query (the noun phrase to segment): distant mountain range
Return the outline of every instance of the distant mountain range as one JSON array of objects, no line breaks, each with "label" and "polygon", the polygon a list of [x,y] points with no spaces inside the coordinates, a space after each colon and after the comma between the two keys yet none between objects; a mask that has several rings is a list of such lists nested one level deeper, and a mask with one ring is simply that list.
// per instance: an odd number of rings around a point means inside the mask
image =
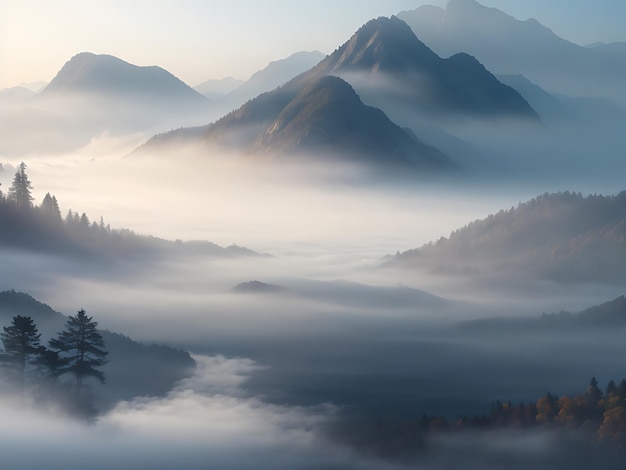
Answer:
[{"label": "distant mountain range", "polygon": [[33,153],[52,153],[73,151],[86,145],[95,137],[104,134],[115,136],[147,132],[148,135],[174,128],[201,124],[219,116],[211,107],[211,102],[170,73],[159,67],[139,67],[109,55],[98,55],[85,52],[72,57],[60,70],[51,82],[38,94],[23,87],[0,91],[0,118],[4,125],[0,127],[0,154],[19,155]]},{"label": "distant mountain range", "polygon": [[504,317],[497,317],[472,320],[463,322],[458,325],[463,331],[480,332],[494,334],[506,334],[519,335],[520,331],[531,332],[548,332],[555,331],[562,335],[565,331],[575,331],[582,330],[587,332],[592,329],[622,328],[626,326],[626,297],[622,296],[599,305],[593,306],[576,313],[564,311],[549,314],[545,313],[538,317],[520,317],[516,318]]},{"label": "distant mountain range", "polygon": [[603,96],[626,102],[626,90],[623,85],[626,80],[626,63],[623,44],[584,47],[562,39],[549,29],[533,19],[520,21],[494,8],[485,7],[474,0],[449,0],[445,8],[426,5],[413,10],[400,13],[398,17],[406,22],[425,43],[440,55],[447,57],[462,50],[474,56],[493,73],[511,75],[522,74],[546,90],[577,96]]},{"label": "distant mountain range", "polygon": [[37,93],[25,87],[18,86],[16,87],[8,88],[0,90],[0,105],[9,105],[22,104],[26,103],[36,97]]},{"label": "distant mountain range", "polygon": [[214,99],[222,97],[242,85],[245,81],[229,77],[221,79],[210,79],[193,87],[193,89],[210,99]]},{"label": "distant mountain range", "polygon": [[546,194],[507,211],[502,211],[485,219],[476,221],[452,233],[449,237],[413,250],[398,254],[389,261],[390,265],[446,275],[470,276],[476,279],[508,276],[512,278],[545,279],[561,282],[580,281],[605,282],[626,282],[626,190],[617,195],[608,197],[596,195],[585,197],[579,194],[568,193]]},{"label": "distant mountain range", "polygon": [[[364,105],[358,95],[367,96],[366,102],[379,102],[383,105],[408,107],[413,116],[442,116],[461,115],[477,117],[501,117],[520,118],[534,122],[539,122],[537,114],[517,91],[501,83],[478,62],[467,54],[459,54],[450,59],[441,59],[420,41],[406,24],[396,17],[375,19],[365,24],[343,45],[311,69],[294,78],[275,90],[261,95],[208,127],[181,130],[154,137],[140,151],[145,151],[192,142],[215,145],[256,153],[344,155],[350,160],[386,167],[451,168],[450,161],[439,151],[421,142],[416,136],[392,123],[381,111]],[[358,94],[345,81],[353,85]]]},{"label": "distant mountain range", "polygon": [[303,280],[287,280],[284,285],[271,284],[256,280],[238,284],[232,288],[232,293],[244,295],[265,295],[290,296],[337,305],[364,308],[403,309],[428,308],[443,308],[451,304],[448,300],[418,289],[402,286],[374,286],[343,280],[327,281]]},{"label": "distant mountain range", "polygon": [[226,99],[230,103],[234,104],[238,107],[247,101],[263,93],[273,90],[316,65],[326,56],[318,51],[299,51],[283,59],[270,62],[266,67],[253,74],[250,78],[235,89],[230,92]]},{"label": "distant mountain range", "polygon": [[42,96],[49,96],[63,94],[78,94],[93,95],[110,99],[115,98],[133,101],[138,100],[150,100],[154,102],[168,102],[179,106],[188,105],[205,105],[209,102],[203,95],[197,92],[167,71],[158,66],[141,67],[133,65],[118,58],[108,55],[98,55],[87,52],[83,52],[72,57],[60,70],[51,82],[41,91]]}]

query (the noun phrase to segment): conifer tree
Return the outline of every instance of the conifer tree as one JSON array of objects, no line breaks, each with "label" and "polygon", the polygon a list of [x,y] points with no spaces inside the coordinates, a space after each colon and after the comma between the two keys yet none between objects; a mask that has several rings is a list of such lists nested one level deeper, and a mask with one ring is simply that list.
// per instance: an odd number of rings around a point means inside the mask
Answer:
[{"label": "conifer tree", "polygon": [[57,338],[50,340],[49,345],[50,349],[56,350],[65,362],[58,372],[59,375],[70,373],[74,378],[77,392],[82,391],[84,379],[92,377],[104,384],[105,380],[104,373],[98,369],[106,363],[105,357],[109,354],[105,350],[105,345],[102,337],[97,330],[97,322],[93,321],[92,317],[87,316],[85,311],[81,308],[75,316],[70,316],[66,323],[64,331],[60,332]]},{"label": "conifer tree", "polygon": [[62,222],[62,218],[58,203],[55,196],[52,196],[48,191],[45,196],[39,208],[44,217],[51,222],[55,224],[59,224]]},{"label": "conifer tree", "polygon": [[26,173],[26,163],[21,162],[15,175],[11,186],[8,193],[7,199],[16,205],[21,210],[32,208],[33,198],[31,194],[32,186]]},{"label": "conifer tree", "polygon": [[4,332],[0,334],[0,338],[4,347],[4,351],[1,356],[3,361],[9,369],[15,382],[20,388],[24,387],[26,371],[28,366],[37,364],[39,358],[45,349],[40,343],[40,335],[34,322],[30,317],[17,315],[13,317],[11,325],[3,328]]}]

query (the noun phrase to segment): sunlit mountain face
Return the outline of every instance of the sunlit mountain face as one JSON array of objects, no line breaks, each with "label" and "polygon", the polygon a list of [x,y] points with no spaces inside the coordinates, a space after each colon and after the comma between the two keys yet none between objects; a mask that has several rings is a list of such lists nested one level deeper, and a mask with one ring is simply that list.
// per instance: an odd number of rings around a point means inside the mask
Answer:
[{"label": "sunlit mountain face", "polygon": [[625,97],[626,49],[612,19],[624,10],[581,2],[508,5],[502,1],[451,0],[433,5],[402,1],[364,2],[258,6],[259,2],[243,2],[241,8],[213,4],[100,6],[97,16],[71,1],[56,10],[10,3],[0,9],[7,36],[20,52],[0,51],[0,162],[0,405],[5,468],[364,469],[554,469],[623,468],[626,424],[626,300]]}]

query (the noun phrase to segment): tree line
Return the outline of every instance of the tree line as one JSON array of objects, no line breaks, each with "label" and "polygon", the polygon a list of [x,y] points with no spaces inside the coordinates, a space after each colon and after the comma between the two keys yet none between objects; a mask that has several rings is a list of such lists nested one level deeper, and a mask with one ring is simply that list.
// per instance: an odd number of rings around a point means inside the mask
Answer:
[{"label": "tree line", "polygon": [[498,400],[492,402],[490,412],[482,415],[461,415],[453,419],[445,416],[422,414],[419,418],[406,422],[376,420],[373,425],[362,427],[357,431],[338,433],[335,437],[378,454],[395,456],[423,451],[427,448],[428,438],[433,436],[470,431],[496,431],[510,429],[540,429],[577,431],[583,433],[594,444],[608,444],[626,449],[626,379],[618,383],[611,379],[604,390],[600,388],[596,379],[592,378],[587,389],[582,394],[557,396],[549,392],[537,400],[515,404],[510,401],[502,402]]},{"label": "tree line", "polygon": [[149,247],[151,238],[136,236],[133,231],[125,229],[112,229],[101,216],[98,222],[90,220],[86,213],[73,212],[71,208],[63,218],[57,197],[47,192],[39,205],[34,204],[32,193],[33,188],[26,171],[27,166],[23,161],[18,166],[11,185],[5,195],[0,189],[0,244],[44,251],[62,252],[74,255],[107,257],[116,254],[124,256],[129,252],[140,253]]},{"label": "tree line", "polygon": [[[97,323],[82,309],[75,315],[69,317],[65,324],[65,328],[54,338],[50,339],[47,347],[41,344],[41,336],[35,323],[30,316],[15,315],[10,325],[4,327],[0,337],[3,347],[0,357],[5,385],[23,395],[30,393],[43,402],[52,401],[62,405],[67,411],[84,416],[92,416],[95,412],[91,405],[86,379],[93,378],[101,383],[105,383],[105,375],[100,368],[107,363],[105,344],[97,328]],[[67,377],[70,379],[62,382],[61,377]]]}]

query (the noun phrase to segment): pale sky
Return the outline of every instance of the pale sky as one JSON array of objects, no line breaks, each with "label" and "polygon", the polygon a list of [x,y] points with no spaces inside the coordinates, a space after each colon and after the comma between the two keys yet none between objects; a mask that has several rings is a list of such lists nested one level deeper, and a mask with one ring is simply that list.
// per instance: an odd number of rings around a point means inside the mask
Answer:
[{"label": "pale sky", "polygon": [[[188,0],[0,0],[0,89],[26,82],[49,81],[70,57],[82,51],[110,54],[137,65],[160,65],[192,86],[208,79],[229,76],[245,79],[272,60],[281,59],[299,50],[319,50],[328,54],[348,39],[354,31],[369,19],[379,16],[388,16],[426,4],[445,6],[448,0],[232,0],[226,1]],[[626,0],[481,0],[484,5],[496,7],[520,19],[535,18],[566,39],[579,43],[626,41]]]}]

